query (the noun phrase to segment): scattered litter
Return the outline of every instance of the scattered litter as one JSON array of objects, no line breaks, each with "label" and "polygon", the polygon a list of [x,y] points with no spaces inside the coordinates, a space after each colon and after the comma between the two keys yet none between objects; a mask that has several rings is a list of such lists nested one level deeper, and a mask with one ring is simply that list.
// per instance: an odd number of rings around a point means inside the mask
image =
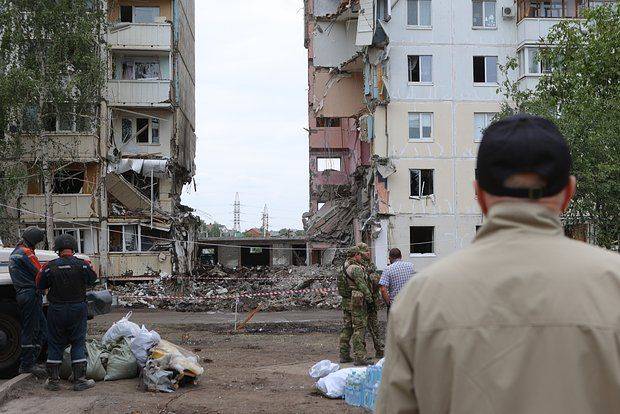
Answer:
[{"label": "scattered litter", "polygon": [[376,364],[367,368],[365,372],[361,373],[350,373],[346,380],[344,395],[345,401],[347,404],[358,407],[362,407],[372,411],[374,411],[382,376],[382,365]]},{"label": "scattered litter", "polygon": [[335,363],[333,363],[329,360],[322,360],[316,364],[309,370],[309,374],[313,379],[317,380],[339,370],[340,366]]},{"label": "scattered litter", "polygon": [[[133,308],[154,308],[181,311],[233,311],[235,307],[235,295],[253,294],[261,292],[308,289],[309,291],[293,295],[242,298],[239,305],[239,312],[248,312],[260,306],[271,311],[280,311],[302,309],[337,309],[340,305],[340,298],[336,293],[324,294],[315,289],[336,289],[337,277],[341,269],[337,266],[315,266],[268,267],[260,266],[251,268],[241,267],[234,269],[229,269],[218,266],[202,267],[195,269],[194,276],[182,278],[166,278],[160,275],[150,282],[124,282],[121,278],[115,281],[113,293],[118,299],[118,305]],[[181,296],[186,299],[171,298],[175,296]],[[229,296],[224,299],[218,296]]]},{"label": "scattered litter", "polygon": [[140,377],[140,382],[146,391],[157,392],[164,392],[171,393],[176,391],[175,385],[173,381],[174,372],[161,369],[156,360],[149,359],[147,362],[145,367],[142,371]]}]

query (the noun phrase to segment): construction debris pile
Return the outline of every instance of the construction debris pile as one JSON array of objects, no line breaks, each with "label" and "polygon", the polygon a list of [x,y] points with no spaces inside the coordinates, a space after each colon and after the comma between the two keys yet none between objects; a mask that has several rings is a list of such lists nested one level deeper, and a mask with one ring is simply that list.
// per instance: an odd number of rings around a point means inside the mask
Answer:
[{"label": "construction debris pile", "polygon": [[214,310],[233,311],[237,305],[239,311],[249,311],[259,307],[264,310],[279,311],[310,308],[317,309],[334,309],[339,307],[341,299],[336,290],[339,266],[309,266],[278,268],[266,267],[227,269],[216,266],[196,269],[193,277],[172,277],[168,275],[161,275],[156,279],[146,283],[118,283],[113,288],[113,293],[118,299],[118,305],[135,308],[145,307],[181,311],[210,311]]}]

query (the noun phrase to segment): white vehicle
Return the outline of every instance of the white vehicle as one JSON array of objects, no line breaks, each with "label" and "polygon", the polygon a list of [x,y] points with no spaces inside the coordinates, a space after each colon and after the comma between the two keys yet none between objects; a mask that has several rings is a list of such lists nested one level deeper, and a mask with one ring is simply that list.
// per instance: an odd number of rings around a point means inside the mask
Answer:
[{"label": "white vehicle", "polygon": [[[9,272],[9,258],[14,248],[0,247],[0,378],[11,378],[17,371],[21,351],[20,340],[20,317],[12,281]],[[89,307],[89,319],[96,315],[109,312],[112,299],[108,291],[101,292],[89,292],[87,296]],[[42,264],[57,258],[57,254],[53,251],[35,250],[35,254]],[[87,255],[75,254],[82,259],[88,259]],[[94,305],[95,300],[98,305]]]}]

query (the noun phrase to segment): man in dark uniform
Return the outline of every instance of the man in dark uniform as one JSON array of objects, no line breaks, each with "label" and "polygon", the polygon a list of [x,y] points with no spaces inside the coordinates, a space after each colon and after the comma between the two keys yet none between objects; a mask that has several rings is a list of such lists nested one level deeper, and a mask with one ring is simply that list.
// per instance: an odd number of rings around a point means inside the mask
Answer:
[{"label": "man in dark uniform", "polygon": [[94,386],[94,381],[86,379],[87,361],[85,351],[85,343],[87,328],[87,313],[86,293],[87,287],[96,283],[97,277],[89,262],[75,257],[74,253],[77,249],[77,243],[74,237],[64,234],[56,237],[54,248],[58,253],[60,257],[47,263],[41,270],[37,277],[37,287],[42,290],[49,289],[47,298],[50,303],[47,314],[49,335],[48,344],[48,356],[47,365],[49,377],[46,384],[46,388],[53,391],[60,390],[59,381],[60,367],[65,347],[71,344],[71,357],[74,383],[73,390],[78,391],[85,390]]},{"label": "man in dark uniform", "polygon": [[42,307],[42,293],[36,289],[35,280],[41,266],[35,254],[35,246],[44,240],[46,232],[36,227],[29,227],[24,230],[21,240],[10,256],[9,263],[9,272],[16,294],[16,300],[21,314],[21,357],[19,373],[32,373],[38,377],[43,377],[47,374],[44,369],[36,366],[35,363],[38,357],[42,346],[45,341],[47,329]]}]

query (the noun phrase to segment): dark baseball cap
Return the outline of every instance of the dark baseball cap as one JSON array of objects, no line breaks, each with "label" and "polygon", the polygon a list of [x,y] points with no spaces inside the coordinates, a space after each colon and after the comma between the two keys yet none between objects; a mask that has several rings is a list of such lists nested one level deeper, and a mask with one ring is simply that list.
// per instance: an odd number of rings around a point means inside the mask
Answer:
[{"label": "dark baseball cap", "polygon": [[[485,131],[479,148],[477,161],[476,178],[481,188],[492,195],[534,199],[552,196],[557,194],[563,190],[569,182],[572,162],[570,151],[565,139],[553,122],[541,117],[523,114],[503,119],[490,125]],[[514,174],[533,173],[538,175],[544,180],[545,185],[539,188],[509,188],[505,186],[506,180]]]}]

